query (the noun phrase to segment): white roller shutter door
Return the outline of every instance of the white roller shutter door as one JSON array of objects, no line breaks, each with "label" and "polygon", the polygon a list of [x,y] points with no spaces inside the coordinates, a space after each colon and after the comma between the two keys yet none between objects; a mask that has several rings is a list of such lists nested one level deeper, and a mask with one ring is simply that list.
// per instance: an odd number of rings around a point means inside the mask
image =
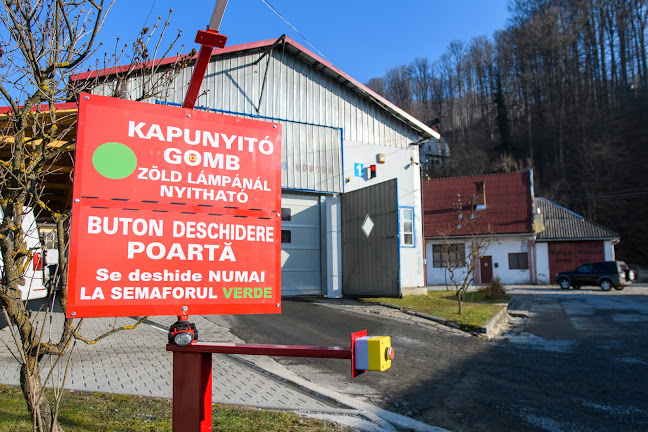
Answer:
[{"label": "white roller shutter door", "polygon": [[320,201],[319,196],[292,194],[283,193],[282,198],[281,286],[283,296],[306,295],[322,295],[321,285],[320,218]]}]

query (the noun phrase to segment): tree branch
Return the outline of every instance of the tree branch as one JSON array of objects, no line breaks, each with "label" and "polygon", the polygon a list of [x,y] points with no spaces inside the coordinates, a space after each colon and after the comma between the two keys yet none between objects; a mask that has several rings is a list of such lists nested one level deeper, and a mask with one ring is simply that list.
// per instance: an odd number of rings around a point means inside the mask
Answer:
[{"label": "tree branch", "polygon": [[130,330],[134,329],[140,325],[140,324],[148,319],[148,315],[143,317],[140,317],[134,325],[127,325],[115,328],[101,335],[94,339],[89,339],[82,336],[78,334],[76,330],[73,332],[74,338],[83,342],[89,345],[92,345],[101,340],[115,333],[126,330]]},{"label": "tree branch", "polygon": [[2,83],[0,81],[0,92],[5,98],[8,102],[14,112],[18,111],[19,107],[14,99],[8,92]]}]

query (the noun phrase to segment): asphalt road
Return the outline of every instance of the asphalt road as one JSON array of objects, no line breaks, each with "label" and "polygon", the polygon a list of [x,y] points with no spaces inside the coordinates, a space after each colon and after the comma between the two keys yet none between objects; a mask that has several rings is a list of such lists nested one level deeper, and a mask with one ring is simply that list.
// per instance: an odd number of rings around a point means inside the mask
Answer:
[{"label": "asphalt road", "polygon": [[283,299],[282,315],[227,316],[233,334],[250,343],[326,345],[347,345],[350,332],[367,328],[370,335],[390,335],[397,356],[391,369],[382,373],[365,373],[354,380],[350,380],[350,365],[344,360],[276,358],[295,372],[318,384],[346,393],[362,397],[382,407],[433,425],[458,431],[648,431],[648,288],[637,287],[605,293],[596,288],[567,291],[548,287],[531,287],[514,290],[514,297],[530,310],[530,317],[516,319],[507,333],[491,341],[442,328],[298,300]]}]

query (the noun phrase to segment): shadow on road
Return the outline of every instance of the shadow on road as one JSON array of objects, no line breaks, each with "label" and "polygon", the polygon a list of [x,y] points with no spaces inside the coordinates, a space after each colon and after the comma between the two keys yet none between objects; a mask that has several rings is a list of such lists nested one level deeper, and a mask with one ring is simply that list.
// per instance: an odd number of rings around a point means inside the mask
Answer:
[{"label": "shadow on road", "polygon": [[[648,430],[648,413],[644,408],[648,402],[648,347],[641,343],[646,324],[619,320],[620,315],[628,311],[601,311],[602,323],[581,331],[578,327],[586,324],[579,316],[577,322],[557,303],[566,302],[572,311],[577,297],[593,299],[587,307],[597,307],[601,300],[624,301],[622,306],[643,301],[646,309],[646,297],[611,292],[600,295],[579,291],[568,292],[570,296],[555,296],[565,290],[543,290],[548,296],[542,299],[556,309],[558,315],[545,317],[548,321],[567,326],[573,325],[580,336],[573,336],[567,341],[531,335],[516,341],[503,339],[487,341],[475,337],[405,321],[286,299],[282,300],[282,314],[277,316],[230,316],[232,332],[247,342],[290,344],[344,345],[348,332],[366,328],[370,335],[390,335],[397,354],[391,369],[382,373],[366,373],[351,381],[348,376],[348,365],[338,360],[312,359],[276,359],[297,373],[322,385],[360,396],[382,407],[433,425],[456,431],[510,431],[589,430],[595,431]],[[628,318],[638,319],[639,312],[633,312]],[[532,297],[526,291],[521,297]]]}]

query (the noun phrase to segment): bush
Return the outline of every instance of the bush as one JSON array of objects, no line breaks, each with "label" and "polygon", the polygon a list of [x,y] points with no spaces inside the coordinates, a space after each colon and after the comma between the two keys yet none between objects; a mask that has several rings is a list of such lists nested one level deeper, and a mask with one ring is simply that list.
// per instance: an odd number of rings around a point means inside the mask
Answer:
[{"label": "bush", "polygon": [[488,299],[499,299],[503,298],[507,295],[507,291],[506,287],[502,283],[499,277],[495,276],[490,283],[484,290],[485,297]]}]

